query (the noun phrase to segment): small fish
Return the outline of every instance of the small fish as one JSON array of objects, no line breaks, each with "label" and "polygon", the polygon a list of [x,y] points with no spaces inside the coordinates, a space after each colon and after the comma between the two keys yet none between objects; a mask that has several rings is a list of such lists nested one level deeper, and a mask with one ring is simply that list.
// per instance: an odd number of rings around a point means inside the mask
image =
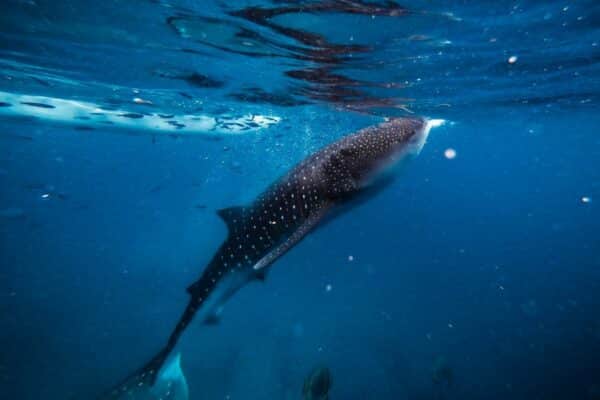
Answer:
[{"label": "small fish", "polygon": [[307,377],[304,382],[302,394],[303,394],[303,400],[329,400],[329,393],[332,383],[331,373],[327,367],[317,367]]},{"label": "small fish", "polygon": [[26,216],[25,212],[22,208],[16,207],[12,207],[0,210],[0,218],[13,219],[18,219],[23,218]]}]

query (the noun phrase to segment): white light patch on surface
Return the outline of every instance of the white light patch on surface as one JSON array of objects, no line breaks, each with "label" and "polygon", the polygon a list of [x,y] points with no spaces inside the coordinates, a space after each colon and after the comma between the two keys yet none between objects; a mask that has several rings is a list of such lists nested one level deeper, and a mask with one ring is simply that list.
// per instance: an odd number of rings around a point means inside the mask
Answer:
[{"label": "white light patch on surface", "polygon": [[[73,125],[80,125],[109,126],[113,128],[121,128],[153,131],[158,133],[199,134],[241,134],[266,128],[280,122],[281,118],[277,116],[249,114],[239,116],[221,115],[217,116],[205,115],[182,115],[162,116],[158,113],[144,113],[127,110],[107,110],[96,104],[87,102],[57,98],[8,93],[0,91],[0,102],[7,103],[0,108],[0,115],[13,116],[28,116]],[[137,102],[134,98],[135,103],[146,102],[140,98]]]},{"label": "white light patch on surface", "polygon": [[141,99],[143,98],[135,97],[133,100],[134,103],[139,104],[149,104],[149,105],[153,104],[152,101]]}]

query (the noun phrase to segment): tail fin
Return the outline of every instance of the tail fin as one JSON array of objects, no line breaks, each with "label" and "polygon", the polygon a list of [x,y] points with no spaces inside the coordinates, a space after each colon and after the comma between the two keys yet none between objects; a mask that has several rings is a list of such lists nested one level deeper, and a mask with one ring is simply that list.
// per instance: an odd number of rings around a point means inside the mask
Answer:
[{"label": "tail fin", "polygon": [[158,353],[148,362],[141,368],[137,370],[107,392],[100,396],[98,400],[112,400],[129,398],[135,399],[141,397],[140,393],[144,393],[148,391],[150,387],[154,384],[159,374],[159,372],[170,352],[168,348],[164,348]]},{"label": "tail fin", "polygon": [[130,396],[126,398],[135,398],[136,393],[147,390],[148,386],[153,386],[166,360],[176,345],[180,336],[192,320],[195,313],[198,307],[199,301],[193,296],[172,333],[165,347],[161,350],[143,366],[130,375],[98,399],[101,400],[113,400],[120,399],[125,393]]},{"label": "tail fin", "polygon": [[163,369],[158,375],[156,383],[150,390],[156,399],[188,400],[189,396],[189,391],[186,379],[181,368],[181,357],[180,353],[178,353],[167,361]]},{"label": "tail fin", "polygon": [[[180,362],[180,354],[178,353],[168,361],[158,359],[159,355],[154,358],[146,365],[141,369],[127,378],[120,384],[116,386],[109,392],[100,397],[101,400],[160,400],[164,399],[179,400],[188,400],[189,393],[186,379],[181,369]],[[160,368],[154,369],[160,361],[164,364],[164,368]]]}]

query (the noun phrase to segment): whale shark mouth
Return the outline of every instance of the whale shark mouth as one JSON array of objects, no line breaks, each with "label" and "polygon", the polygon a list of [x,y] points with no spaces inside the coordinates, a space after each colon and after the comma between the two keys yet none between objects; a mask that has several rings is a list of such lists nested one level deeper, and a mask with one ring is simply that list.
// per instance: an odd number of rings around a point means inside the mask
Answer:
[{"label": "whale shark mouth", "polygon": [[419,154],[423,148],[426,142],[430,132],[432,128],[441,127],[446,121],[443,119],[425,119],[425,123],[415,145],[416,149],[415,154]]},{"label": "whale shark mouth", "polygon": [[431,128],[439,127],[445,124],[446,120],[442,119],[428,119],[427,121],[426,119],[426,124],[425,129],[427,130],[427,134]]},{"label": "whale shark mouth", "polygon": [[[91,129],[100,126],[118,129],[132,129],[157,133],[189,135],[203,134],[208,135],[236,135],[267,128],[280,122],[281,118],[277,116],[256,114],[234,115],[222,115],[216,116],[205,114],[189,114],[181,115],[144,112],[132,112],[128,110],[108,108],[89,102],[50,97],[11,93],[0,91],[0,115],[11,117],[31,117],[69,125],[73,125]],[[133,103],[141,103],[143,99],[133,98]]]}]

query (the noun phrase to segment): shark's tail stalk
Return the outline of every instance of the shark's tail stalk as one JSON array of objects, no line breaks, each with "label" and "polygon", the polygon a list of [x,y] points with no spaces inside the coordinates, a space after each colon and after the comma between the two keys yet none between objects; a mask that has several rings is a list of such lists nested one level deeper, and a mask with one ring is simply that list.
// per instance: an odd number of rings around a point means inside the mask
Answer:
[{"label": "shark's tail stalk", "polygon": [[192,297],[179,321],[170,336],[166,345],[144,365],[101,396],[98,400],[108,400],[117,399],[125,393],[132,391],[136,391],[146,386],[153,386],[163,365],[175,347],[181,335],[192,320],[200,304],[194,295]]}]

